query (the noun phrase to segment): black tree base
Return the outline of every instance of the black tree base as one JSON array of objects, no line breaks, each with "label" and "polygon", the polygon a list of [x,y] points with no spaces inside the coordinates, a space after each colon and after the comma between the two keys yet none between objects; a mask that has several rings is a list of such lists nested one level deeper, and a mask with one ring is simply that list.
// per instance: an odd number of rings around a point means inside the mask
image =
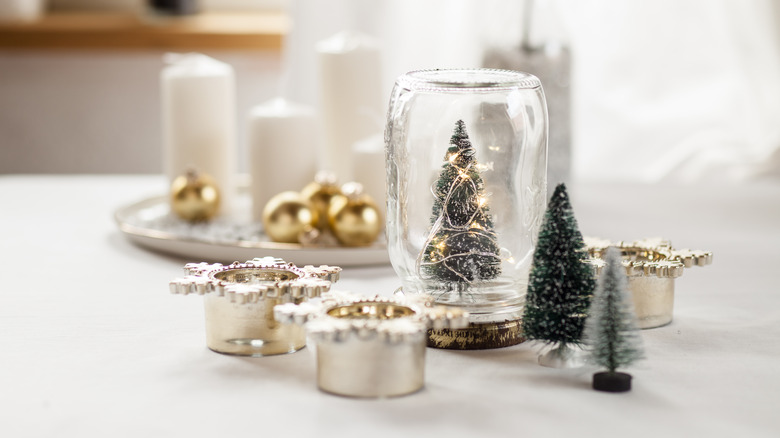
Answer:
[{"label": "black tree base", "polygon": [[609,392],[625,392],[631,390],[631,384],[632,376],[626,373],[616,372],[612,373],[608,372],[600,372],[593,375],[593,382],[592,386],[594,390]]}]

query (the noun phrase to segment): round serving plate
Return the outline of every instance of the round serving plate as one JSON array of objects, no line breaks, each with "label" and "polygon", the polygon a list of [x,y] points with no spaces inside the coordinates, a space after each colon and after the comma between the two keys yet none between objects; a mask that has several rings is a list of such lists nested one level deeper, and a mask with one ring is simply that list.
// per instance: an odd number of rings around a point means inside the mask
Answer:
[{"label": "round serving plate", "polygon": [[[120,230],[130,241],[144,248],[193,260],[225,264],[240,260],[249,260],[256,257],[273,256],[298,265],[311,265],[364,266],[388,264],[389,258],[384,236],[380,236],[376,244],[365,247],[351,247],[306,245],[271,242],[262,232],[262,225],[248,220],[219,219],[204,223],[188,224],[171,214],[167,196],[160,196],[142,200],[118,209],[114,216]],[[247,206],[236,210],[248,211],[248,195],[241,191],[237,204]]]}]

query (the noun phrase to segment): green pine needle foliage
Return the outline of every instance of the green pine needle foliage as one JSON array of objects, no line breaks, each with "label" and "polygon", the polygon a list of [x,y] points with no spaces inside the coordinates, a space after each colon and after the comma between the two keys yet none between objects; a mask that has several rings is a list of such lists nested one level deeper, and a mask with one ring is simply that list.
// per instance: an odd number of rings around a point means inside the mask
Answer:
[{"label": "green pine needle foliage", "polygon": [[580,344],[590,301],[595,285],[593,270],[586,260],[588,256],[583,239],[574,216],[564,184],[558,184],[551,198],[544,216],[532,262],[523,320],[523,330],[528,339],[546,341],[550,343],[569,344]]},{"label": "green pine needle foliage", "polygon": [[501,274],[501,263],[498,244],[483,182],[477,167],[476,152],[470,141],[463,120],[457,120],[439,177],[433,188],[435,198],[432,210],[432,225],[430,233],[420,257],[420,268],[422,277],[448,283],[468,284],[476,281],[494,279]]},{"label": "green pine needle foliage", "polygon": [[614,373],[616,369],[629,365],[643,356],[643,349],[636,321],[636,317],[627,284],[627,279],[620,252],[617,248],[612,247],[607,250],[605,258],[606,265],[598,281],[586,324],[585,333],[585,338],[590,350],[590,355],[594,363]]}]

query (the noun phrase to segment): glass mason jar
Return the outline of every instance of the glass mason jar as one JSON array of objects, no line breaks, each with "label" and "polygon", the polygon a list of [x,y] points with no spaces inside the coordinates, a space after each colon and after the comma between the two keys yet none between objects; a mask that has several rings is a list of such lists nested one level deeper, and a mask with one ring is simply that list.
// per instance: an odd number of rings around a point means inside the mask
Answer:
[{"label": "glass mason jar", "polygon": [[391,97],[385,134],[388,196],[387,221],[388,247],[392,264],[402,281],[404,293],[424,293],[432,296],[437,304],[457,306],[470,312],[471,328],[478,332],[456,334],[441,342],[429,339],[429,345],[445,348],[490,348],[515,344],[522,341],[519,325],[534,247],[546,204],[547,114],[544,94],[539,80],[532,75],[516,71],[483,69],[416,70],[401,76],[396,83]]}]

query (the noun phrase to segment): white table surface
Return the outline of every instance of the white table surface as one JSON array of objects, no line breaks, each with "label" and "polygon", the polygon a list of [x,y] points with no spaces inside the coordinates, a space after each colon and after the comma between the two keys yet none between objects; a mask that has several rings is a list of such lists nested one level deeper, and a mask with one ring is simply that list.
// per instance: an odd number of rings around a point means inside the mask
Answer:
[{"label": "white table surface", "polygon": [[[309,349],[288,355],[263,358],[239,358],[212,353],[205,346],[201,297],[169,295],[167,284],[188,260],[157,254],[132,245],[118,230],[111,215],[121,205],[166,192],[161,176],[0,176],[0,270],[0,437],[37,436],[75,437],[208,436],[420,436],[449,437],[502,436],[780,437],[780,290],[777,279],[780,268],[780,183],[722,186],[572,185],[570,193],[582,233],[621,241],[654,236],[670,238],[676,247],[714,251],[713,266],[687,269],[676,285],[675,319],[670,326],[643,331],[647,359],[628,370],[634,375],[634,390],[624,394],[599,393],[589,389],[593,369],[561,370],[537,366],[538,347],[527,343],[505,349],[462,352],[427,349],[426,388],[411,396],[382,400],[351,399],[326,394],[316,389],[314,357]],[[399,284],[390,266],[346,269],[336,288],[369,294],[390,294]]]}]

